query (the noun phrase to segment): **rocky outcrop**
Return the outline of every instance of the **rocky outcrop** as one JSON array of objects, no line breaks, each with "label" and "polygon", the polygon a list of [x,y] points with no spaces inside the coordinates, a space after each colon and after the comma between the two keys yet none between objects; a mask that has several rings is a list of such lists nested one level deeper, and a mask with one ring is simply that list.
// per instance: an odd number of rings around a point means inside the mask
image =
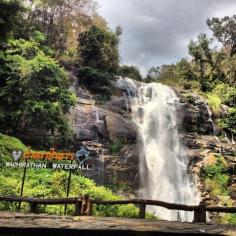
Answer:
[{"label": "rocky outcrop", "polygon": [[[97,184],[109,186],[119,192],[131,196],[131,194],[136,192],[138,185],[138,146],[135,144],[137,133],[136,127],[130,118],[130,113],[128,112],[127,101],[122,95],[122,91],[116,93],[120,96],[112,96],[111,101],[104,101],[96,100],[96,98],[85,89],[78,86],[76,90],[78,98],[78,103],[74,109],[71,112],[70,119],[71,117],[72,128],[75,135],[74,142],[74,147],[76,151],[82,146],[86,147],[90,153],[93,167],[91,171],[83,171],[84,175],[95,180]],[[111,145],[115,145],[121,139],[123,147],[121,148],[120,152],[112,155],[110,148]]]},{"label": "rocky outcrop", "polygon": [[184,132],[196,132],[199,134],[213,134],[215,128],[212,119],[212,114],[209,107],[205,101],[198,95],[189,92],[183,91],[177,93],[180,98],[180,102],[178,105],[177,112],[179,123],[179,130],[180,130]]},{"label": "rocky outcrop", "polygon": [[108,133],[109,133],[109,137],[111,140],[119,138],[124,138],[128,140],[136,140],[137,133],[136,128],[133,122],[122,117],[121,115],[112,113],[108,113],[105,118],[106,125]]},{"label": "rocky outcrop", "polygon": [[[236,160],[235,156],[236,150],[236,145],[227,138],[227,136],[220,136],[219,130],[214,123],[214,115],[205,101],[198,95],[185,91],[180,91],[178,94],[180,98],[180,103],[178,107],[177,112],[179,123],[179,128],[182,141],[186,149],[186,153],[189,159],[189,173],[194,173],[196,177],[197,186],[201,195],[202,199],[204,199],[211,205],[219,205],[222,201],[220,196],[211,195],[212,189],[205,185],[205,178],[202,171],[207,164],[211,160],[213,160],[215,156],[221,156],[226,163],[228,170],[231,176],[228,186],[230,194],[228,197],[231,202],[236,205],[235,197],[236,187],[235,179],[236,174],[235,170],[236,164]],[[228,110],[226,106],[222,106],[218,116],[223,117],[227,114]]]},{"label": "rocky outcrop", "polygon": [[[93,154],[94,164],[95,168],[90,172],[84,174],[93,179],[99,184],[109,186],[118,192],[129,197],[137,192],[139,179],[138,173],[139,153],[139,147],[137,140],[137,130],[131,119],[131,109],[130,102],[127,98],[127,94],[123,89],[116,88],[115,92],[110,101],[101,101],[84,89],[77,86],[78,104],[71,114],[73,126],[73,130],[76,136],[75,145],[85,145]],[[229,197],[236,206],[236,189],[235,158],[236,146],[229,141],[226,137],[220,137],[217,128],[214,123],[214,116],[206,102],[200,96],[188,91],[176,91],[180,100],[177,107],[178,124],[181,138],[186,150],[186,154],[189,159],[189,163],[188,167],[189,173],[194,173],[196,177],[196,183],[202,198],[206,200],[210,205],[219,205],[220,198],[211,195],[211,191],[205,184],[205,180],[201,170],[212,155],[221,155],[227,163],[231,176],[229,184]],[[117,153],[112,153],[111,146],[116,144],[119,139],[123,139],[121,150]],[[219,115],[223,117],[228,113],[228,108],[223,106]]]}]

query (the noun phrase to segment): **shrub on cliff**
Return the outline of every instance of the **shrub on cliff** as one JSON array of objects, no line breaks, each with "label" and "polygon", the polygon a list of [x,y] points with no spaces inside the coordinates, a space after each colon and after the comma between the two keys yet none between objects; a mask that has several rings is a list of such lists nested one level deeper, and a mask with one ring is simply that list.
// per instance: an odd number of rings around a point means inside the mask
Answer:
[{"label": "shrub on cliff", "polygon": [[235,135],[236,133],[236,108],[232,108],[229,110],[229,114],[224,118],[220,120],[219,124],[221,128],[226,129],[232,131]]},{"label": "shrub on cliff", "polygon": [[43,53],[39,48],[37,43],[23,40],[11,40],[5,48],[0,53],[0,130],[6,133],[15,135],[21,137],[32,129],[36,128],[52,135],[56,133],[63,134],[67,131],[67,123],[65,117],[65,113],[69,111],[70,107],[74,105],[76,100],[74,95],[68,89],[68,80],[66,75],[62,68],[60,68],[56,61]]},{"label": "shrub on cliff", "polygon": [[118,51],[118,42],[119,44],[118,36],[114,33],[103,28],[100,28],[94,25],[90,27],[90,29],[84,32],[80,33],[78,38],[79,44],[79,50],[81,61],[82,66],[86,67],[90,67],[103,72],[115,73],[118,67],[119,60]]},{"label": "shrub on cliff", "polygon": [[134,66],[130,66],[124,65],[118,68],[117,75],[119,75],[123,77],[127,77],[138,81],[142,81],[142,77],[138,68]]},{"label": "shrub on cliff", "polygon": [[105,99],[109,99],[112,94],[111,90],[112,86],[112,80],[117,70],[119,61],[118,48],[119,39],[118,41],[118,35],[106,29],[98,27],[93,24],[87,31],[80,33],[78,38],[79,44],[79,49],[80,61],[81,67],[78,74],[80,80],[79,81],[83,84],[90,90],[95,93],[98,93],[101,98]]},{"label": "shrub on cliff", "polygon": [[78,72],[79,82],[86,86],[89,90],[100,95],[100,97],[104,99],[108,99],[111,97],[112,93],[112,87],[113,89],[112,81],[114,77],[114,76],[108,73],[102,72],[96,69],[89,67],[83,67],[78,70]]}]

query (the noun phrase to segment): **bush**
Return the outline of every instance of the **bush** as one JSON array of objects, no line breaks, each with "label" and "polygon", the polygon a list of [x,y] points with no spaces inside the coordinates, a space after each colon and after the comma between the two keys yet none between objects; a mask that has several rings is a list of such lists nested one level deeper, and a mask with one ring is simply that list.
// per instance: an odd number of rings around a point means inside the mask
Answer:
[{"label": "bush", "polygon": [[26,149],[25,145],[19,140],[13,137],[8,136],[0,133],[0,163],[2,164],[4,160],[6,160],[10,161],[12,159],[11,156],[11,151],[16,150],[22,150],[22,151]]},{"label": "bush", "polygon": [[37,43],[23,40],[11,40],[3,51],[0,52],[0,130],[4,132],[18,137],[22,137],[26,134],[32,132],[32,128],[42,131],[46,134],[54,135],[55,133],[64,135],[68,129],[67,122],[64,115],[69,111],[70,107],[74,105],[76,101],[75,95],[68,89],[69,83],[68,79],[64,71],[55,60],[50,57],[45,55],[39,48]]},{"label": "bush", "polygon": [[138,68],[134,66],[130,66],[124,65],[122,67],[121,65],[118,69],[117,75],[119,75],[123,77],[127,77],[138,81],[142,81],[142,77]]},{"label": "bush", "polygon": [[210,188],[213,195],[217,196],[218,195],[226,196],[229,194],[229,190],[227,188],[230,178],[229,174],[227,173],[228,169],[228,168],[226,164],[221,156],[216,156],[216,163],[214,164],[209,165],[204,168],[205,178],[206,176],[206,187]]},{"label": "bush", "polygon": [[221,99],[216,95],[212,93],[207,95],[208,99],[208,103],[212,110],[214,114],[218,114],[220,112],[221,104]]},{"label": "bush", "polygon": [[114,78],[112,74],[102,72],[96,69],[89,67],[81,67],[78,72],[79,82],[83,84],[90,90],[95,93],[99,93],[104,99],[108,99],[111,97],[113,88],[112,81]]},{"label": "bush", "polygon": [[120,151],[123,147],[125,143],[125,142],[126,141],[121,138],[116,138],[116,140],[115,138],[109,146],[109,149],[112,155],[116,155],[119,154]]},{"label": "bush", "polygon": [[235,135],[236,133],[236,108],[231,108],[229,111],[229,113],[226,118],[221,119],[219,122],[219,126],[224,129],[226,129],[232,131]]},{"label": "bush", "polygon": [[93,25],[86,31],[80,33],[78,38],[79,44],[79,50],[81,62],[84,67],[90,67],[102,72],[115,73],[118,67],[119,60],[118,49],[118,45],[119,41],[116,34],[108,30]]},{"label": "bush", "polygon": [[224,83],[220,83],[218,84],[217,84],[212,93],[219,97],[223,103],[229,106],[233,106],[232,107],[236,105],[236,88],[233,87],[228,84]]}]

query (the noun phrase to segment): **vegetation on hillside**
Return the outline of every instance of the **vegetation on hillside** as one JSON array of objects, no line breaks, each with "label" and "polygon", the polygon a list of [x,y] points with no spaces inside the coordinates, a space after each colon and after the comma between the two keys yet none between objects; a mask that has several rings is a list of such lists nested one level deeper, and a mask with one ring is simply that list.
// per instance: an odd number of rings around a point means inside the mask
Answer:
[{"label": "vegetation on hillside", "polygon": [[111,90],[113,86],[111,81],[114,79],[114,75],[117,71],[119,61],[118,48],[118,35],[106,29],[100,28],[94,25],[86,31],[79,34],[79,38],[78,39],[79,43],[80,67],[78,72],[79,82],[80,82],[93,92],[101,94],[103,99],[109,99],[111,95]]},{"label": "vegetation on hillside", "polygon": [[[214,157],[214,163],[209,163],[203,167],[203,173],[205,177],[205,189],[211,194],[212,198],[218,198],[221,205],[224,206],[232,207],[233,202],[232,201],[229,197],[230,191],[228,187],[230,180],[230,173],[226,162],[223,156],[219,155],[213,155]],[[227,223],[236,224],[236,214],[223,214],[221,217],[217,216],[216,217],[215,221],[219,223]]]},{"label": "vegetation on hillside", "polygon": [[[23,196],[30,196],[42,198],[62,198],[66,196],[69,171],[62,170],[42,169],[27,169]],[[0,133],[0,162],[1,166],[0,171],[0,196],[19,196],[21,187],[21,183],[23,172],[23,168],[15,168],[13,169],[4,167],[6,161],[11,161],[12,159],[11,154],[13,150],[26,150],[25,145],[17,139]],[[91,199],[103,200],[115,200],[124,199],[120,196],[116,195],[110,190],[102,186],[96,186],[93,180],[83,177],[81,173],[73,171],[70,188],[70,196],[75,197],[89,195]],[[126,206],[122,205],[108,206],[95,206],[93,214],[101,216],[136,217],[138,216],[138,209],[132,205]],[[47,206],[45,207],[41,206],[39,210],[41,212],[63,214],[64,212],[64,205],[59,206]],[[0,202],[0,210],[16,210],[17,205],[16,203]],[[29,211],[29,207],[26,203],[22,205],[22,211]],[[68,206],[68,213],[73,214],[74,210],[74,206]]]},{"label": "vegetation on hillside", "polygon": [[[168,84],[177,88],[188,89],[199,93],[207,98],[215,117],[218,117],[220,109],[223,104],[229,107],[229,112],[227,116],[218,120],[221,127],[236,134],[235,125],[236,92],[236,39],[235,35],[236,27],[236,15],[230,17],[208,19],[207,24],[212,31],[214,36],[214,38],[209,39],[206,34],[199,34],[197,41],[191,40],[189,44],[189,54],[192,60],[182,59],[175,64],[152,67],[149,71],[146,78],[146,82],[154,81]],[[212,46],[216,40],[224,46],[220,48],[216,48]]]},{"label": "vegetation on hillside", "polygon": [[31,130],[40,130],[52,135],[58,134],[63,135],[67,132],[68,128],[66,122],[65,114],[69,111],[70,107],[74,105],[77,97],[68,90],[68,80],[63,70],[54,59],[44,53],[36,42],[21,39],[19,40],[9,40],[0,53],[0,61],[1,65],[0,74],[0,130],[5,133],[19,137],[24,138],[27,133]]},{"label": "vegetation on hillside", "polygon": [[136,66],[132,66],[122,65],[124,66],[119,66],[118,70],[117,71],[117,75],[124,77],[127,77],[138,81],[142,81],[142,77],[139,70]]}]

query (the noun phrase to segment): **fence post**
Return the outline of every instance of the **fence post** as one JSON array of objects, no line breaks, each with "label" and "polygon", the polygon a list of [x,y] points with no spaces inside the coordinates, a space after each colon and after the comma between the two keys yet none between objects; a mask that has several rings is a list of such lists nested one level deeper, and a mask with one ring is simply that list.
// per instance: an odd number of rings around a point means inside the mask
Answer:
[{"label": "fence post", "polygon": [[92,214],[92,209],[93,205],[92,207],[92,201],[88,199],[87,204],[87,208],[85,213],[87,216],[91,216]]},{"label": "fence post", "polygon": [[81,200],[82,199],[78,198],[75,204],[75,210],[74,214],[75,216],[79,216],[81,213]]},{"label": "fence post", "polygon": [[88,195],[84,196],[82,198],[81,215],[85,215],[87,210],[88,201],[89,197]]},{"label": "fence post", "polygon": [[30,213],[37,213],[37,204],[35,203],[30,203]]},{"label": "fence post", "polygon": [[199,205],[198,209],[194,210],[194,218],[193,222],[196,223],[206,223],[206,205],[205,201],[201,201]]},{"label": "fence post", "polygon": [[146,205],[145,203],[141,202],[139,206],[139,218],[141,219],[145,219],[145,215]]}]

